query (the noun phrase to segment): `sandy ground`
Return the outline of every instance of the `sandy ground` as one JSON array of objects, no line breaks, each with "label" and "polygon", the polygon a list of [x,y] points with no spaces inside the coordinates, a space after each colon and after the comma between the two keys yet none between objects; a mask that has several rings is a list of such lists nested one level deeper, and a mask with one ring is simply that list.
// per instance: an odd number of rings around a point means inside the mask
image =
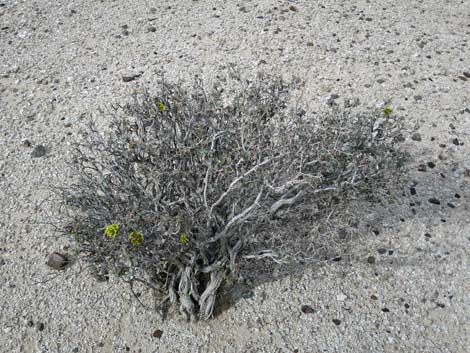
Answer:
[{"label": "sandy ground", "polygon": [[[421,352],[467,352],[470,345],[470,277],[469,266],[470,224],[470,2],[465,0],[379,1],[333,0],[311,1],[160,1],[64,0],[24,1],[0,0],[0,352]],[[348,256],[307,268],[301,272],[250,285],[244,294],[211,322],[186,324],[179,318],[161,319],[138,305],[113,277],[108,283],[98,283],[78,264],[56,278],[46,263],[50,251],[68,251],[67,239],[54,239],[51,227],[41,224],[48,212],[37,204],[49,195],[47,183],[68,181],[64,171],[70,156],[70,144],[82,119],[91,116],[99,117],[98,109],[129,99],[129,94],[138,87],[152,87],[159,71],[165,70],[169,79],[187,78],[197,73],[210,79],[233,63],[248,77],[261,70],[305,79],[310,109],[327,109],[328,98],[339,105],[359,99],[361,109],[390,104],[398,115],[405,117],[410,134],[403,146],[412,154],[411,173],[398,204],[390,213],[371,209],[364,219],[372,231],[351,244]],[[123,75],[135,78],[124,83]],[[441,204],[428,202],[435,197]]]}]

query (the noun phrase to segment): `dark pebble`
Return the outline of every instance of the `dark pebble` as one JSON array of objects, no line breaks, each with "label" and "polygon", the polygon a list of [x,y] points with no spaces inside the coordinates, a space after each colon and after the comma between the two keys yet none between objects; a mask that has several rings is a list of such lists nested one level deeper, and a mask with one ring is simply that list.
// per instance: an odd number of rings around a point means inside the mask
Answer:
[{"label": "dark pebble", "polygon": [[380,233],[377,229],[373,229],[372,232],[375,234],[373,235],[377,235],[376,236],[380,234]]},{"label": "dark pebble", "polygon": [[377,300],[379,298],[375,295],[371,295],[371,299],[373,300]]},{"label": "dark pebble", "polygon": [[386,253],[387,251],[387,250],[383,248],[380,248],[376,250],[379,252],[377,253],[381,254],[381,255]]},{"label": "dark pebble", "polygon": [[420,95],[415,95],[414,98],[416,101],[419,101],[423,99],[424,98]]},{"label": "dark pebble", "polygon": [[432,237],[429,233],[425,233],[424,236],[427,238],[431,238]]},{"label": "dark pebble", "polygon": [[421,134],[419,133],[414,133],[411,137],[412,140],[417,141],[421,141],[422,139]]},{"label": "dark pebble", "polygon": [[136,79],[136,76],[134,75],[124,75],[126,76],[122,76],[123,83],[124,82],[130,82]]},{"label": "dark pebble", "polygon": [[376,260],[374,256],[370,256],[367,258],[367,262],[370,264],[374,264],[376,261]]},{"label": "dark pebble", "polygon": [[385,307],[386,308],[382,308],[382,311],[386,313],[390,312],[390,310],[389,309]]},{"label": "dark pebble", "polygon": [[161,339],[160,338],[162,337],[163,333],[163,331],[158,329],[159,330],[154,331],[152,335],[153,337]]},{"label": "dark pebble", "polygon": [[309,305],[302,305],[301,309],[302,313],[307,314],[313,314],[315,312],[313,308]]},{"label": "dark pebble", "polygon": [[451,208],[455,208],[455,205],[449,202],[448,204],[447,202],[447,206]]},{"label": "dark pebble", "polygon": [[34,158],[38,158],[42,157],[46,155],[47,151],[46,147],[42,145],[38,145],[37,144],[31,153],[31,157]]},{"label": "dark pebble", "polygon": [[419,170],[417,171],[425,172],[427,170],[426,165],[422,164],[420,164],[417,169]]},{"label": "dark pebble", "polygon": [[290,11],[297,12],[297,8],[293,5],[290,5],[289,8]]},{"label": "dark pebble", "polygon": [[408,309],[410,308],[410,305],[407,303],[405,303],[404,306],[407,310]]},{"label": "dark pebble", "polygon": [[411,195],[416,195],[416,188],[412,187],[410,187],[410,191]]},{"label": "dark pebble", "polygon": [[32,143],[30,141],[26,139],[26,140],[23,141],[22,144],[24,147],[28,147],[28,148],[32,146]]},{"label": "dark pebble", "polygon": [[461,197],[458,193],[455,193],[454,197],[458,199],[462,198]]},{"label": "dark pebble", "polygon": [[305,44],[309,47],[313,47],[314,45],[314,43],[312,42],[308,42]]},{"label": "dark pebble", "polygon": [[440,205],[440,201],[438,199],[434,198],[430,198],[429,200],[428,198],[428,202],[432,204],[439,205]]},{"label": "dark pebble", "polygon": [[38,331],[42,331],[40,332],[44,331],[45,327],[45,324],[43,323],[38,323],[37,327]]},{"label": "dark pebble", "polygon": [[341,256],[338,256],[334,258],[331,260],[335,262],[340,262],[342,260]]},{"label": "dark pebble", "polygon": [[435,167],[435,163],[431,162],[428,162],[427,165],[430,169],[431,167],[431,169]]},{"label": "dark pebble", "polygon": [[466,71],[467,72],[463,72],[463,74],[466,78],[470,78],[470,72]]},{"label": "dark pebble", "polygon": [[49,257],[47,264],[50,267],[57,270],[61,270],[61,269],[65,268],[68,263],[68,260],[66,256],[56,252],[53,252]]},{"label": "dark pebble", "polygon": [[28,320],[27,325],[29,327],[33,327],[34,325],[34,324],[33,320],[29,319],[31,320]]},{"label": "dark pebble", "polygon": [[388,256],[389,254],[390,256],[394,254],[394,250],[389,250],[388,252]]},{"label": "dark pebble", "polygon": [[150,26],[147,28],[148,32],[156,32],[156,27],[152,26]]},{"label": "dark pebble", "polygon": [[456,145],[460,145],[460,140],[459,142],[458,138],[454,138],[452,141],[453,144]]},{"label": "dark pebble", "polygon": [[337,319],[332,319],[332,322],[337,326],[339,326],[341,324],[341,320]]},{"label": "dark pebble", "polygon": [[445,306],[445,304],[441,303],[436,303],[437,307],[444,308]]}]

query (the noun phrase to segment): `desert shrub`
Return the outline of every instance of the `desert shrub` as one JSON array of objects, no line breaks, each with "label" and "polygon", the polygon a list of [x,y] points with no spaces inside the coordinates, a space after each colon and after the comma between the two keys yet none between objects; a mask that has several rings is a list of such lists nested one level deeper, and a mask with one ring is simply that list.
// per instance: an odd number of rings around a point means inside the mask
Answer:
[{"label": "desert shrub", "polygon": [[223,84],[219,82],[209,90],[205,89],[201,80],[197,79],[188,87],[168,82],[162,78],[156,94],[145,92],[136,94],[130,104],[113,108],[111,132],[105,134],[90,122],[77,146],[73,168],[74,182],[59,189],[62,198],[63,232],[73,235],[77,249],[86,261],[94,266],[100,274],[114,273],[126,281],[144,283],[155,291],[161,305],[168,302],[176,304],[187,317],[207,319],[212,316],[217,292],[223,281],[236,272],[241,261],[267,260],[281,262],[300,258],[300,251],[288,252],[301,241],[290,230],[290,220],[309,226],[308,214],[329,209],[332,200],[348,200],[353,195],[374,193],[386,184],[386,173],[397,168],[399,159],[395,146],[401,127],[396,117],[382,112],[358,113],[336,110],[321,113],[305,112],[291,96],[299,89],[295,81],[287,83],[281,79],[260,75],[254,82],[236,80]]}]

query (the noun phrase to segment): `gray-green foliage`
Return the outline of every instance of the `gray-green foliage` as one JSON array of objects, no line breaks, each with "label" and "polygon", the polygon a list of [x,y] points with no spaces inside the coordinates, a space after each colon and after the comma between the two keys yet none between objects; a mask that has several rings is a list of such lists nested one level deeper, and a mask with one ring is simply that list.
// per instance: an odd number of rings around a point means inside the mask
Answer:
[{"label": "gray-green foliage", "polygon": [[[207,319],[212,316],[217,291],[224,280],[235,272],[240,262],[267,259],[278,262],[285,260],[290,248],[297,245],[300,240],[286,230],[290,219],[307,222],[301,215],[325,210],[331,199],[345,198],[382,187],[386,171],[397,166],[398,158],[394,145],[400,130],[395,117],[378,112],[355,114],[337,110],[319,114],[306,112],[292,104],[290,92],[296,89],[295,83],[288,84],[280,79],[261,75],[253,82],[234,81],[238,86],[232,91],[219,83],[207,92],[198,78],[190,89],[162,80],[158,94],[143,93],[135,96],[133,102],[123,107],[115,108],[111,134],[105,136],[91,123],[77,146],[75,169],[76,182],[63,188],[65,232],[74,234],[77,247],[87,261],[91,263],[102,273],[115,273],[128,282],[141,281],[155,290],[162,306],[167,299],[189,317]],[[119,229],[115,236],[106,236],[104,228],[115,223]],[[143,234],[143,243],[130,241],[129,235]],[[284,232],[282,239],[273,237],[280,232]]]}]

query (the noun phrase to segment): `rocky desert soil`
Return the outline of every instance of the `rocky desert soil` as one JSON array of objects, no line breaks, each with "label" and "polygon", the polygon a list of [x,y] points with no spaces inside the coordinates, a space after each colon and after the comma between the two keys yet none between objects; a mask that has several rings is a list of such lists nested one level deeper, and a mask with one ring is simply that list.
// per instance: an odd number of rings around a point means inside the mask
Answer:
[{"label": "rocky desert soil", "polygon": [[[470,221],[470,2],[466,0],[391,0],[251,1],[189,0],[167,1],[71,0],[0,0],[0,352],[292,352],[467,352],[470,345],[470,274],[469,269]],[[401,146],[410,153],[410,174],[397,205],[387,213],[372,208],[364,219],[370,230],[350,246],[348,252],[294,274],[248,285],[240,297],[210,322],[184,323],[178,316],[162,321],[160,317],[143,309],[116,279],[97,283],[83,265],[75,264],[59,275],[46,264],[51,251],[68,252],[69,239],[55,239],[53,227],[43,223],[50,211],[40,203],[50,196],[49,183],[66,183],[72,175],[65,172],[70,161],[71,144],[82,122],[91,116],[100,120],[99,110],[129,100],[132,91],[153,85],[162,69],[170,79],[187,79],[196,74],[210,80],[234,64],[248,78],[260,71],[304,79],[309,109],[330,109],[331,105],[361,109],[389,106],[407,122],[408,137]]]}]

